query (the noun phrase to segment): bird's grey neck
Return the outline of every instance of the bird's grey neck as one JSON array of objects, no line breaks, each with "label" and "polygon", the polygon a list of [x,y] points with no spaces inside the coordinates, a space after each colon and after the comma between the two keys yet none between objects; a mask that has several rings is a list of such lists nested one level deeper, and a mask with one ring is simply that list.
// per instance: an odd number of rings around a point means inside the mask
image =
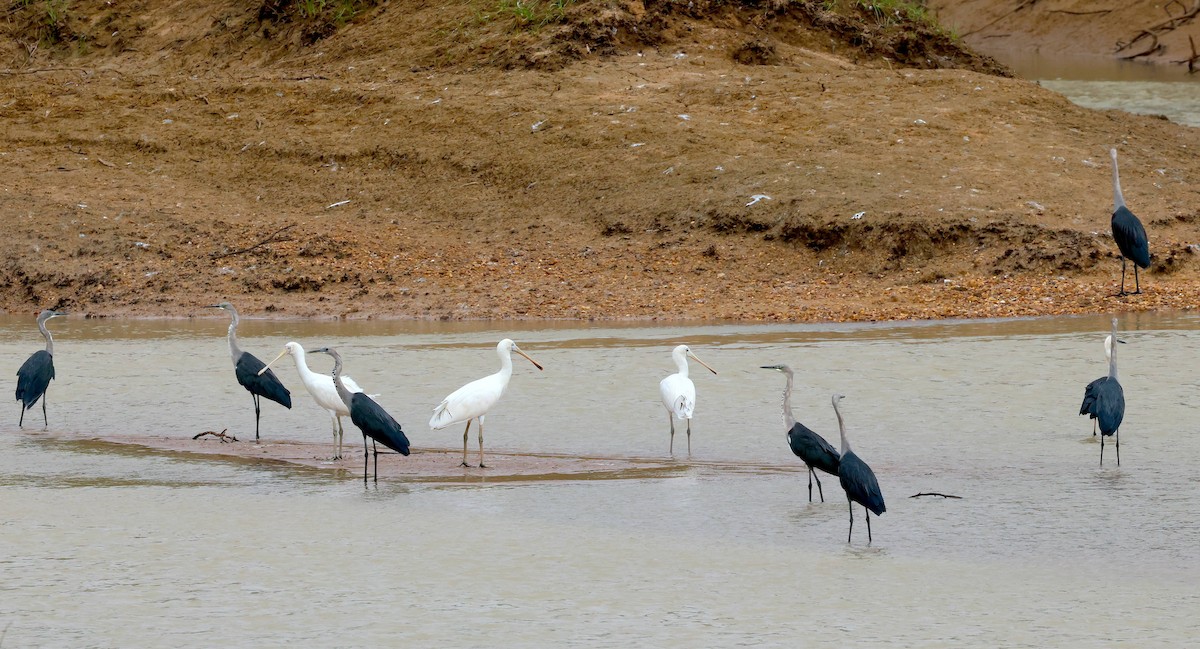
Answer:
[{"label": "bird's grey neck", "polygon": [[851,448],[846,435],[844,421],[837,404],[835,400],[833,405],[838,422],[840,438],[841,454],[844,455],[849,452]]},{"label": "bird's grey neck", "polygon": [[237,343],[236,331],[239,321],[238,316],[236,312],[231,312],[232,316],[232,320],[228,330],[228,341],[231,357],[236,364],[242,353]]},{"label": "bird's grey neck", "polygon": [[342,377],[342,363],[339,356],[334,355],[334,367],[332,371],[332,376],[336,390],[341,400],[348,406],[351,402],[352,394],[345,386]]},{"label": "bird's grey neck", "polygon": [[38,326],[40,331],[46,340],[46,352],[52,356],[53,356],[53,339],[51,334],[46,326],[46,322],[49,318],[44,319],[39,319]]},{"label": "bird's grey neck", "polygon": [[1112,159],[1113,193],[1114,191],[1114,212],[1121,208],[1126,206],[1125,200],[1122,193],[1119,176],[1117,158],[1113,154]]},{"label": "bird's grey neck", "polygon": [[1114,329],[1113,336],[1114,345],[1113,343],[1110,347],[1109,364],[1109,379],[1118,380],[1118,375],[1116,355],[1117,342],[1116,332]]},{"label": "bird's grey neck", "polygon": [[793,375],[790,373],[785,373],[786,379],[786,384],[782,401],[783,417],[787,431],[790,431],[796,422],[792,413],[792,409],[790,403],[790,399],[793,388]]}]

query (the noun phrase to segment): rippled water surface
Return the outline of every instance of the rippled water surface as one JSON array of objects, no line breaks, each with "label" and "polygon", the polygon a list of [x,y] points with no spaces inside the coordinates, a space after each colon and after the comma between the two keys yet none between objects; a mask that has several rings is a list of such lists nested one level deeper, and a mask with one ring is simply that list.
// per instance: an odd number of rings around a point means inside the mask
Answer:
[{"label": "rippled water surface", "polygon": [[[386,480],[364,489],[361,480],[308,469],[151,452],[106,443],[61,441],[41,431],[40,406],[18,431],[15,403],[0,428],[0,645],[5,647],[260,646],[781,646],[1184,646],[1200,632],[1197,564],[1200,442],[1196,424],[1200,318],[1188,314],[1123,316],[1120,376],[1128,399],[1120,469],[1109,446],[1102,469],[1089,421],[1076,415],[1084,384],[1104,374],[1104,317],[842,326],[575,326],[535,322],[497,331],[493,325],[242,321],[242,348],[269,359],[289,340],[340,347],[349,373],[402,422],[416,447],[455,447],[455,433],[425,427],[431,408],[457,385],[495,370],[495,340],[510,335],[547,369],[542,373],[519,359],[510,392],[488,420],[489,449],[657,459],[667,454],[667,424],[656,382],[671,371],[670,348],[682,341],[721,373],[692,372],[699,392],[691,460],[677,452],[679,470],[637,479],[419,483]],[[219,429],[253,435],[251,398],[235,383],[221,319],[131,321],[55,319],[57,379],[49,390],[51,430],[181,436]],[[826,503],[807,503],[805,474],[786,446],[779,410],[783,376],[757,367],[781,361],[797,368],[796,417],[836,443],[837,430],[828,396],[838,390],[855,450],[877,472],[889,510],[871,523],[875,542],[868,546],[859,508],[854,543],[846,544],[847,508],[836,477],[823,478]],[[278,370],[297,398],[293,410],[264,404],[263,436],[327,441],[327,419],[306,396],[291,364]],[[0,319],[0,362],[12,371],[42,343],[28,317]],[[908,496],[929,491],[960,495],[961,500]],[[327,371],[328,358],[314,357],[314,370]]]}]

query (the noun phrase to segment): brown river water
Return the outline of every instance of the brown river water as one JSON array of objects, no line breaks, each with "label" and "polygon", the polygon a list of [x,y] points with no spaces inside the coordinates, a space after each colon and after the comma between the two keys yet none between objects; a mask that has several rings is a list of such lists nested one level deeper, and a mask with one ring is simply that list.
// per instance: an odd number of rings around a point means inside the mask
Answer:
[{"label": "brown river water", "polygon": [[[463,647],[932,646],[1186,646],[1200,634],[1199,433],[1195,409],[1200,392],[1200,315],[1177,313],[1123,315],[1118,358],[1128,403],[1119,469],[1110,442],[1102,468],[1090,421],[1076,414],[1086,382],[1105,374],[1106,317],[862,325],[698,325],[242,321],[242,348],[268,360],[289,340],[340,348],[350,374],[403,424],[415,446],[454,447],[461,436],[425,426],[434,405],[456,386],[496,370],[495,342],[509,335],[547,369],[541,373],[519,358],[510,390],[488,420],[489,449],[631,458],[666,458],[667,426],[656,383],[672,371],[671,346],[684,341],[719,374],[692,365],[698,392],[691,459],[678,451],[671,470],[619,479],[539,479],[480,482],[383,480],[367,486],[356,475],[62,438],[43,432],[39,405],[18,431],[15,402],[0,429],[0,643],[2,647],[425,646]],[[90,320],[55,318],[57,380],[49,388],[50,431],[188,436],[207,429],[253,435],[253,404],[234,378],[224,339],[226,320]],[[853,543],[846,543],[848,509],[836,477],[824,476],[825,503],[807,501],[806,473],[786,445],[780,412],[783,376],[758,366],[782,362],[796,368],[795,416],[837,444],[830,395],[837,390],[855,450],[877,473],[889,510],[873,522],[869,546],[859,507]],[[290,362],[278,370],[296,398],[293,410],[264,404],[263,437],[328,441],[328,419],[309,399]],[[12,373],[42,342],[29,317],[0,319],[0,357]],[[931,491],[961,496],[960,501],[910,495]],[[328,371],[328,357],[310,357],[314,370]]]}]

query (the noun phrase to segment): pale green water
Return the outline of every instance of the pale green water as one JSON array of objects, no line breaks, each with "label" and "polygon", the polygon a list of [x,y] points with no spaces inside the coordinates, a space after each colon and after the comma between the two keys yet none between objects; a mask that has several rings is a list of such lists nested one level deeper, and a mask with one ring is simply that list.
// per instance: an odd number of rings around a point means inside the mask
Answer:
[{"label": "pale green water", "polygon": [[[693,440],[695,466],[659,479],[453,484],[382,482],[376,487],[314,471],[126,450],[103,444],[56,441],[40,433],[41,408],[27,414],[25,431],[16,430],[16,404],[0,430],[0,622],[4,647],[261,646],[763,646],[1183,646],[1196,636],[1200,489],[1193,469],[1200,452],[1195,420],[1200,319],[1189,314],[1122,317],[1121,376],[1128,399],[1120,466],[1100,467],[1089,421],[1076,415],[1084,384],[1104,373],[1105,317],[867,326],[568,326],[535,322],[495,331],[488,325],[242,321],[242,348],[268,359],[288,340],[340,346],[350,373],[404,424],[415,446],[454,446],[454,434],[425,428],[433,404],[463,382],[495,370],[494,342],[511,334],[547,371],[518,362],[510,393],[489,419],[489,449],[644,457],[665,456],[667,433],[656,382],[671,371],[670,346],[685,341],[721,374],[693,373],[699,393]],[[96,321],[55,319],[57,380],[49,391],[52,429],[178,435],[223,428],[253,435],[251,399],[235,382],[223,338],[225,321]],[[867,547],[859,508],[854,544],[846,545],[847,511],[836,477],[825,477],[826,504],[806,502],[805,476],[785,444],[778,407],[783,377],[758,365],[788,362],[797,369],[797,418],[836,440],[829,395],[839,390],[856,451],[878,474],[889,512],[872,521],[875,543]],[[263,436],[328,440],[327,419],[308,399],[291,365],[278,372],[294,393],[294,409],[264,405]],[[42,343],[28,319],[0,319],[0,359],[13,370]],[[906,497],[930,490],[964,496],[959,501]]]}]

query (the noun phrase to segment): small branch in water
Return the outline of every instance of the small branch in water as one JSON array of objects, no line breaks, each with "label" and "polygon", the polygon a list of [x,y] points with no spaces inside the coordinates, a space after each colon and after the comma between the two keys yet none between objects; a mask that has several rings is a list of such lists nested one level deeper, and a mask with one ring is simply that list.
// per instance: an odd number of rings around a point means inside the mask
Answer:
[{"label": "small branch in water", "polygon": [[279,235],[295,226],[295,224],[290,224],[277,230],[262,240],[248,247],[219,254],[215,253],[210,255],[210,259],[214,260],[246,253],[268,244],[278,242],[291,241],[291,237],[280,237]]},{"label": "small branch in water", "polygon": [[909,498],[914,498],[926,496],[936,496],[944,498],[953,499],[962,499],[962,496],[944,494],[935,492],[928,492],[924,493],[917,493]]},{"label": "small branch in water", "polygon": [[193,437],[194,441],[206,435],[211,435],[221,440],[221,443],[235,442],[239,441],[235,436],[226,434],[227,429],[223,429],[221,432],[207,431],[198,434]]}]

